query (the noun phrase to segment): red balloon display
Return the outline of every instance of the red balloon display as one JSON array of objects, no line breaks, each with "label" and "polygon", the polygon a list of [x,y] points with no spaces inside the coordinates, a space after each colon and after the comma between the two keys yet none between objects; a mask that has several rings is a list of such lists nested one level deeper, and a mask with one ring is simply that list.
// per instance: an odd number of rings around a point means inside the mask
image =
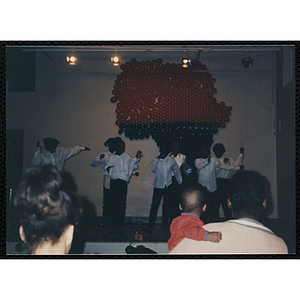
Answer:
[{"label": "red balloon display", "polygon": [[116,124],[120,128],[119,133],[124,132],[126,137],[133,138],[148,138],[150,134],[157,141],[167,136],[179,136],[184,139],[190,136],[202,143],[213,143],[212,136],[218,132],[218,128],[225,128],[230,119],[232,108],[231,106],[226,106],[224,101],[218,102],[215,96],[218,92],[214,85],[216,81],[209,72],[206,65],[194,60],[188,68],[183,68],[181,64],[169,63],[163,64],[162,59],[142,61],[137,61],[134,57],[131,60],[120,66],[122,72],[117,77],[112,91],[113,97],[110,99],[111,103],[116,104],[116,111],[117,117]]}]

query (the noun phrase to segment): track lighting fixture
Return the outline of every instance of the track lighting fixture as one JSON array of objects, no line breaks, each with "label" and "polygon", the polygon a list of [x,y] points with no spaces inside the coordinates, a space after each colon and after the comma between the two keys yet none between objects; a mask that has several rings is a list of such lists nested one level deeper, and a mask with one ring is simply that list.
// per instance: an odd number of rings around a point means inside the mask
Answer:
[{"label": "track lighting fixture", "polygon": [[113,66],[119,66],[120,62],[120,58],[117,54],[116,52],[111,58],[111,62],[113,63]]},{"label": "track lighting fixture", "polygon": [[182,66],[183,68],[187,68],[188,67],[190,63],[190,58],[189,60],[186,52],[186,50],[183,55],[182,62]]},{"label": "track lighting fixture", "polygon": [[71,65],[75,65],[77,61],[77,57],[76,56],[72,54],[73,55],[67,56],[67,62]]},{"label": "track lighting fixture", "polygon": [[249,68],[250,64],[251,64],[252,67],[253,65],[253,59],[250,58],[250,54],[247,52],[246,52],[244,57],[241,62],[241,65],[244,65],[245,68]]}]

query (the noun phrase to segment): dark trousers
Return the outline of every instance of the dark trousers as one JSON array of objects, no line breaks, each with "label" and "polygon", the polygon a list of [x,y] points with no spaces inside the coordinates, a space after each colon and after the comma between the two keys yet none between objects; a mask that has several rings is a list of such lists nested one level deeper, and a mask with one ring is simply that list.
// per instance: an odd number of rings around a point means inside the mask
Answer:
[{"label": "dark trousers", "polygon": [[162,214],[163,218],[163,224],[168,227],[168,218],[170,214],[169,209],[169,203],[168,203],[170,198],[168,194],[169,193],[171,184],[169,187],[162,188],[162,189],[158,188],[154,188],[153,193],[152,201],[149,218],[148,222],[148,226],[149,228],[153,228],[157,217],[157,213],[162,199],[163,198]]},{"label": "dark trousers", "polygon": [[217,199],[216,195],[217,195],[216,191],[212,193],[208,193],[208,197],[207,214],[207,219],[205,223],[212,222],[217,222],[220,220],[219,217],[219,207],[220,205]]},{"label": "dark trousers", "polygon": [[228,207],[228,200],[230,188],[231,179],[227,179],[217,178],[217,184],[216,199],[218,207],[218,211],[221,204],[225,217],[225,219],[228,220],[232,218],[232,213],[230,209]]},{"label": "dark trousers", "polygon": [[219,221],[219,218],[218,205],[216,201],[216,192],[210,193],[209,191],[207,194],[206,209],[204,213],[203,211],[200,217],[202,221],[206,224],[211,222],[215,222]]},{"label": "dark trousers", "polygon": [[175,177],[176,176],[172,176],[172,184],[169,186],[167,196],[166,194],[167,200],[169,214],[168,215],[169,219],[169,223],[171,223],[173,219],[180,215],[179,202],[179,192],[180,186],[177,181]]},{"label": "dark trousers", "polygon": [[105,223],[108,224],[111,222],[113,211],[112,207],[111,190],[104,187],[103,188],[103,195],[102,218]]},{"label": "dark trousers", "polygon": [[126,181],[118,179],[116,180],[112,180],[110,181],[111,201],[111,207],[112,211],[111,220],[112,225],[116,226],[117,227],[121,227],[124,225],[125,215],[126,205],[127,189],[128,185]]}]

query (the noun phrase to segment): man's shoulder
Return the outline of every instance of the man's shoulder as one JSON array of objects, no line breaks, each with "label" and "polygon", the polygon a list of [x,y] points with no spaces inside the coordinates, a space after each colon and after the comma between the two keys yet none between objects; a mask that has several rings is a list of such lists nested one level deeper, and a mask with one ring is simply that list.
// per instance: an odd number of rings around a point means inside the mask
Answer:
[{"label": "man's shoulder", "polygon": [[203,225],[203,228],[209,231],[217,231],[223,229],[230,228],[232,227],[232,223],[227,221],[228,222],[222,222],[210,223]]}]

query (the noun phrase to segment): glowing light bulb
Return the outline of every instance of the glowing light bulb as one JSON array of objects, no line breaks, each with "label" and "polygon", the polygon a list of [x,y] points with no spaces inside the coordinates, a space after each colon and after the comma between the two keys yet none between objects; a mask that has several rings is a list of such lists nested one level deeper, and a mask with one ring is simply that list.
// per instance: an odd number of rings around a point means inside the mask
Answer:
[{"label": "glowing light bulb", "polygon": [[187,68],[190,63],[190,60],[187,58],[183,58],[182,61],[182,66],[183,68]]},{"label": "glowing light bulb", "polygon": [[120,61],[120,57],[119,56],[115,54],[115,55],[111,57],[111,60],[113,64],[113,66],[119,66]]},{"label": "glowing light bulb", "polygon": [[75,65],[77,60],[76,56],[72,55],[71,56],[67,56],[67,62],[71,65]]}]

